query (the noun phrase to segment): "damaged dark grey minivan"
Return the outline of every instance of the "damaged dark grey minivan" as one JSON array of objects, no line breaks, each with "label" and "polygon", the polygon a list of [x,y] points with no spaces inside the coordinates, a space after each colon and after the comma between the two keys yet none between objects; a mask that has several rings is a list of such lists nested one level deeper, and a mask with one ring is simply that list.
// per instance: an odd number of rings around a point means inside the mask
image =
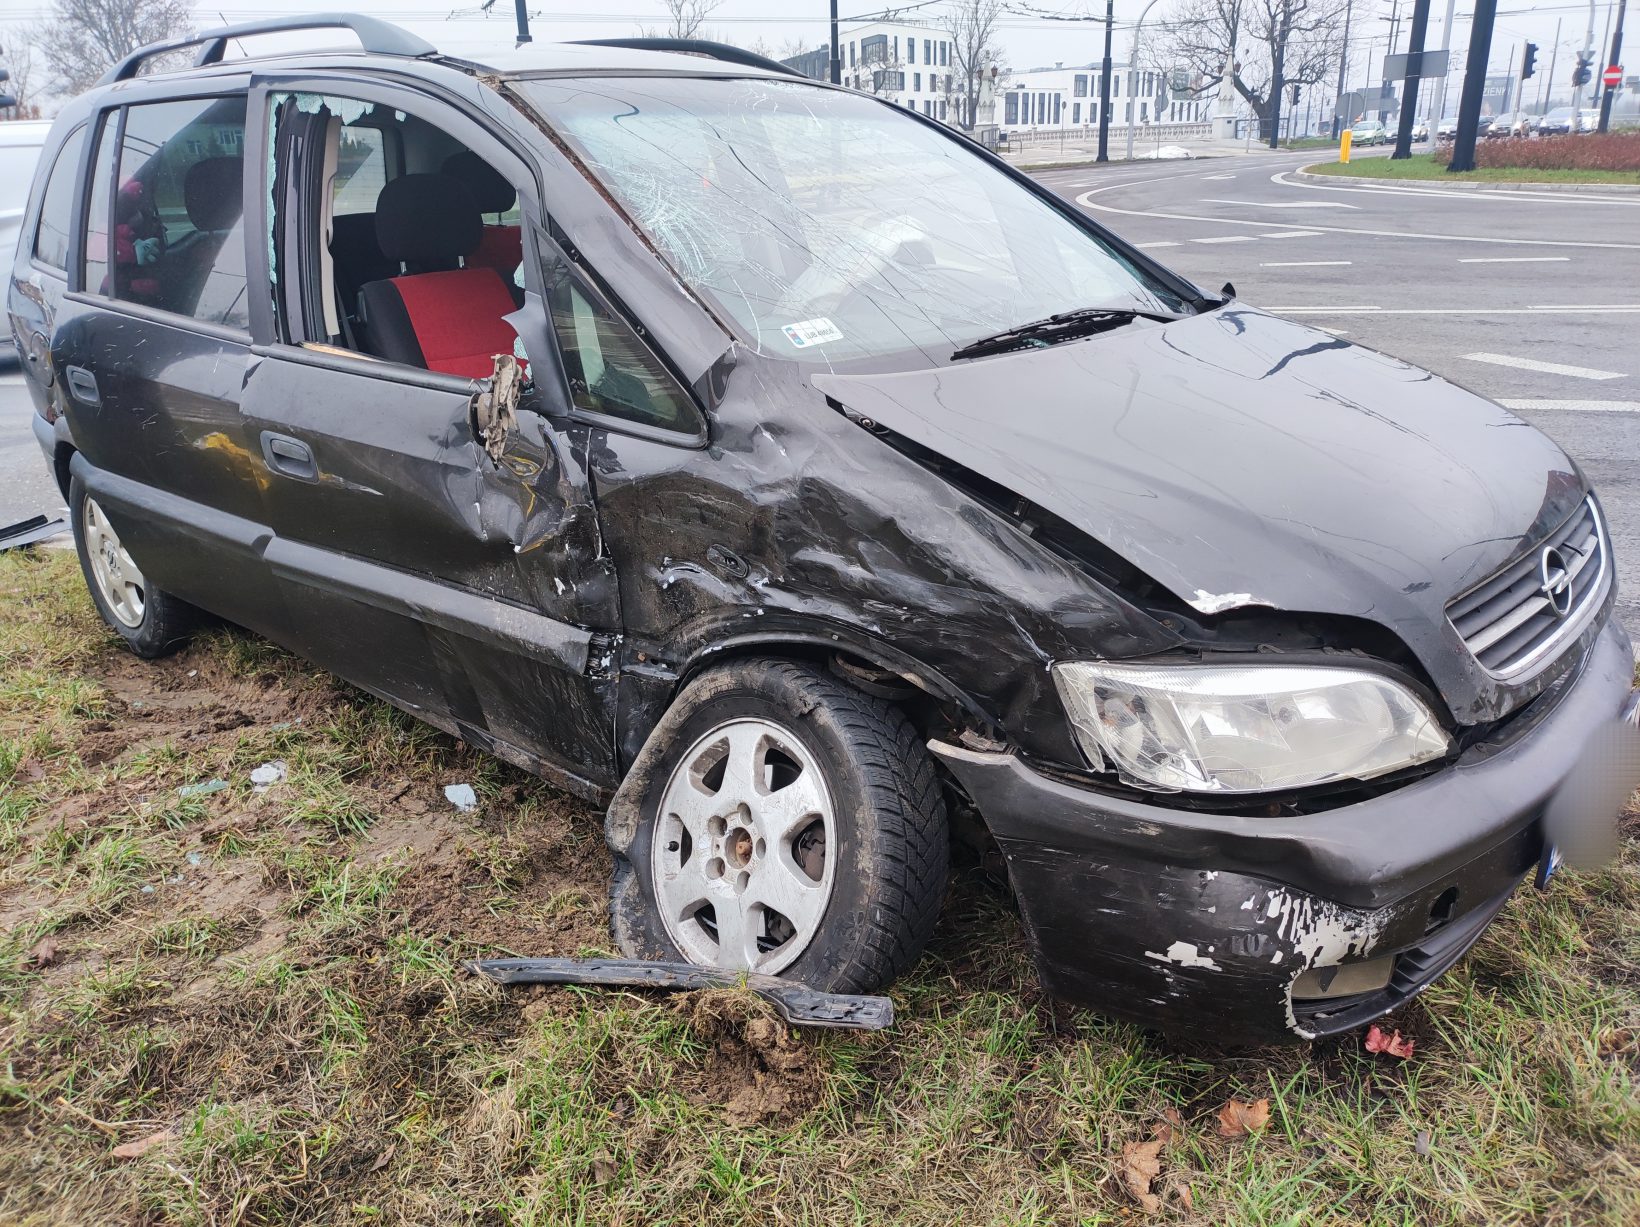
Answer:
[{"label": "damaged dark grey minivan", "polygon": [[[675,55],[632,44],[531,47],[474,64],[368,18],[329,16],[202,35],[193,67],[163,72],[148,48],[63,110],[45,150],[7,300],[38,414],[34,430],[69,502],[86,579],[103,617],[143,656],[175,649],[203,610],[255,630],[422,718],[609,806],[614,935],[628,953],[782,974],[826,990],[869,991],[911,966],[935,923],[946,885],[950,818],[976,812],[1004,854],[1043,981],[1054,994],[1175,1031],[1257,1040],[1334,1034],[1396,1007],[1459,958],[1526,875],[1556,863],[1545,820],[1629,702],[1633,656],[1611,612],[1616,581],[1598,500],[1558,446],[1493,404],[1401,362],[1196,288],[932,119],[707,43]],[[230,37],[255,56],[259,34],[315,25],[351,29],[359,50],[224,60]]]}]

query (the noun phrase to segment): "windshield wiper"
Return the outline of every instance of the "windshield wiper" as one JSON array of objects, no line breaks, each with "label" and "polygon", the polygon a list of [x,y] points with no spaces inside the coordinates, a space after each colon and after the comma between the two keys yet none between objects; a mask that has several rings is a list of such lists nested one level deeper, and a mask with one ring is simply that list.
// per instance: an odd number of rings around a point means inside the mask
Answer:
[{"label": "windshield wiper", "polygon": [[1021,349],[1043,347],[1121,326],[1141,318],[1167,322],[1186,317],[1161,311],[1114,307],[1098,307],[1072,310],[1027,323],[978,339],[959,348],[951,355],[952,360],[978,357]]}]

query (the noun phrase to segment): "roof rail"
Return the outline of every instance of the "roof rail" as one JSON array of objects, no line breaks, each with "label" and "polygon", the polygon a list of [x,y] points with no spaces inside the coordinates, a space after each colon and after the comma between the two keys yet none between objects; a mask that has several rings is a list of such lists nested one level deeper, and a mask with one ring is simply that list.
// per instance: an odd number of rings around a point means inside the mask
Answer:
[{"label": "roof rail", "polygon": [[576,40],[580,45],[604,46],[640,50],[693,54],[727,62],[807,79],[804,74],[789,66],[760,55],[726,44],[705,40],[662,37],[633,37],[604,39]]},{"label": "roof rail", "polygon": [[99,85],[135,78],[142,63],[154,56],[196,45],[203,45],[195,62],[196,67],[221,62],[228,41],[235,38],[308,29],[343,28],[351,30],[358,38],[363,50],[370,53],[415,58],[436,54],[438,49],[426,41],[390,23],[364,15],[341,13],[321,13],[303,17],[279,18],[226,26],[186,38],[153,43],[137,49],[113,66],[101,79]]}]

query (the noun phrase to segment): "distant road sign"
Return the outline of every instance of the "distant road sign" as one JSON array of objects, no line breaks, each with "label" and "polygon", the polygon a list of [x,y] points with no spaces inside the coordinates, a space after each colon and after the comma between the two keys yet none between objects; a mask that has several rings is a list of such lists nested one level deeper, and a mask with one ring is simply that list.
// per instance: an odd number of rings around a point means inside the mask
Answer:
[{"label": "distant road sign", "polygon": [[1411,75],[1426,79],[1447,76],[1448,54],[1447,49],[1432,49],[1419,53],[1393,53],[1385,56],[1382,77],[1384,81],[1403,80]]},{"label": "distant road sign", "polygon": [[1624,70],[1622,65],[1612,65],[1606,69],[1602,75],[1602,81],[1609,88],[1615,88],[1619,86],[1622,80]]}]

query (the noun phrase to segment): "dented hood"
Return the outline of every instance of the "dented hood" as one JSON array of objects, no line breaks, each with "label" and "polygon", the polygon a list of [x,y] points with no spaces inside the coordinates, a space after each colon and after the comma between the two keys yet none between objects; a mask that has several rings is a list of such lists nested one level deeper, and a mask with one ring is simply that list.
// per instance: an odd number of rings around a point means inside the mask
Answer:
[{"label": "dented hood", "polygon": [[1094,536],[1203,613],[1250,605],[1363,617],[1391,627],[1422,660],[1460,718],[1509,705],[1464,649],[1445,620],[1444,605],[1568,516],[1586,493],[1580,473],[1551,440],[1491,402],[1397,360],[1234,302],[1218,310],[1160,326],[1142,322],[1079,341],[921,371],[879,375],[818,374],[814,385],[845,406],[1007,487]]}]

